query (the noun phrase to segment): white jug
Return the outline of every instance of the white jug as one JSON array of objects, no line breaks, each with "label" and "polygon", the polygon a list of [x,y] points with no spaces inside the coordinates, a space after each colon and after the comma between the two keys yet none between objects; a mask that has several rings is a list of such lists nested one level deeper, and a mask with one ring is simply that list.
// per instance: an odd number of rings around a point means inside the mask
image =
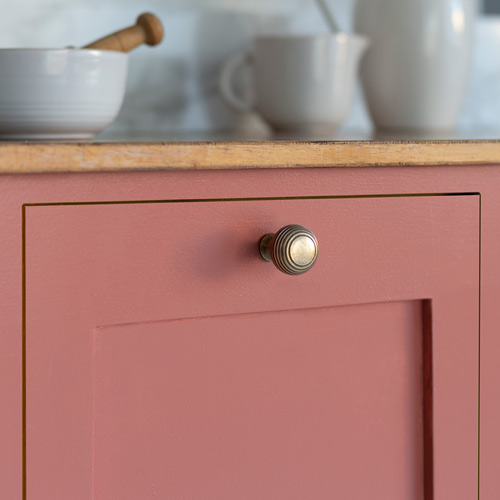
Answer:
[{"label": "white jug", "polygon": [[[332,34],[305,36],[282,35],[278,36],[259,36],[254,41],[253,51],[235,55],[226,62],[221,73],[219,88],[223,99],[230,107],[240,112],[255,110],[276,130],[299,131],[320,133],[325,132],[332,132],[345,120],[349,112],[360,60],[370,42],[365,37],[355,34],[338,33]],[[254,68],[255,100],[249,101],[237,95],[233,87],[233,77],[235,72],[247,64]]]},{"label": "white jug", "polygon": [[366,101],[374,124],[379,128],[394,129],[441,130],[454,128],[460,112],[466,88],[471,56],[477,0],[357,0],[355,12],[355,31],[369,37],[372,42],[361,65],[361,79]]}]

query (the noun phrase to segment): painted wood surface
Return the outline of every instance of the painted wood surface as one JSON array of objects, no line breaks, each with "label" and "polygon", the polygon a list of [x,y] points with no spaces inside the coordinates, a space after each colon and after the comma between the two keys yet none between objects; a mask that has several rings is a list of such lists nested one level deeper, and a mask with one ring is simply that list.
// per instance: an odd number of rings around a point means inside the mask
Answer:
[{"label": "painted wood surface", "polygon": [[150,498],[287,499],[373,498],[419,500],[423,498],[422,337],[422,309],[419,301],[390,303],[210,317],[107,327],[96,330],[94,340],[94,499],[124,499]]},{"label": "painted wood surface", "polygon": [[[421,453],[414,443],[423,439],[417,428],[423,419],[421,381],[422,349],[412,354],[394,338],[414,335],[411,344],[423,342],[411,314],[404,323],[388,306],[386,321],[379,322],[367,303],[431,300],[433,305],[433,461],[436,498],[470,499],[477,489],[478,411],[479,199],[477,195],[390,198],[310,199],[36,206],[25,207],[26,291],[26,462],[28,498],[44,500],[51,498],[133,498],[150,495],[153,487],[160,497],[196,498],[205,490],[208,498],[232,498],[244,468],[254,470],[258,484],[245,498],[302,498],[314,483],[313,497],[346,496],[354,486],[353,480],[331,475],[332,467],[344,462],[343,473],[352,478],[359,469],[358,456],[366,455],[366,466],[383,458],[388,464],[367,477],[369,483],[388,499],[420,498],[423,487]],[[301,277],[284,276],[258,257],[259,236],[295,220],[313,230],[320,243],[320,259],[312,271]],[[147,362],[148,352],[163,355],[172,370],[146,391],[157,403],[148,406],[138,393],[120,406],[131,419],[119,420],[103,410],[127,388],[128,382],[110,387],[113,379],[127,378],[120,352],[142,372],[147,384],[161,374],[158,364]],[[120,346],[113,335],[111,350],[116,349],[103,364],[96,359],[96,336],[105,344],[107,326],[132,324],[130,336],[122,329]],[[196,446],[188,438],[175,440],[168,436],[193,433],[193,421],[205,414],[213,415],[204,431],[208,440]],[[143,432],[145,449],[139,462],[119,451],[133,432]],[[350,375],[338,371],[336,354],[324,352],[310,340],[319,335],[326,351],[346,351],[358,368]],[[336,312],[324,314],[317,309],[356,304],[361,310],[340,321]],[[264,378],[281,381],[282,399],[270,404]],[[385,444],[364,439],[351,442],[348,435],[369,435],[376,421]],[[366,389],[368,378],[382,391],[378,398],[355,402]],[[258,371],[259,357],[276,349],[283,334],[283,357],[263,361]],[[274,311],[306,310],[312,329],[293,315]],[[240,408],[226,405],[239,391],[249,391]],[[254,406],[255,427],[249,430],[239,416],[244,406],[251,420]],[[192,380],[208,380],[207,365],[213,363],[214,378],[209,386]],[[188,332],[208,337],[196,349]],[[172,322],[174,327],[163,326],[164,338],[150,322]],[[139,355],[137,334],[147,343],[147,354]],[[297,352],[286,354],[287,329]],[[217,478],[206,463],[212,455],[219,457],[212,466],[219,470]],[[310,386],[298,387],[295,378],[300,372]],[[156,391],[167,383],[178,389],[162,394]],[[144,474],[134,479],[133,471],[141,460]],[[290,476],[304,483],[301,490],[288,483]],[[343,430],[331,429],[336,411]],[[384,490],[380,490],[394,475],[402,478]],[[278,443],[295,435],[301,436],[287,446]],[[176,369],[167,357],[176,349]],[[156,464],[166,462],[163,480]],[[235,422],[224,432],[219,421]],[[296,449],[296,458],[290,462],[290,445]],[[217,385],[222,395],[207,396]],[[393,376],[403,385],[386,385]],[[163,414],[165,430],[156,429]],[[313,427],[316,439],[303,433]],[[263,484],[266,470],[275,472]],[[276,446],[270,445],[270,435],[276,435]],[[152,420],[140,420],[149,410]],[[158,442],[147,455],[148,443]],[[391,355],[371,363],[384,352]],[[364,335],[382,338],[368,342]],[[333,445],[326,448],[320,436]],[[198,319],[223,317],[217,321]],[[232,457],[240,449],[239,461]]]},{"label": "painted wood surface", "polygon": [[[480,499],[497,499],[500,491],[500,480],[496,469],[500,458],[500,434],[497,429],[500,418],[500,404],[497,387],[500,382],[500,365],[498,361],[500,350],[498,299],[500,288],[498,257],[500,250],[499,224],[500,202],[498,191],[500,184],[500,169],[495,166],[450,168],[352,169],[303,169],[284,171],[263,170],[259,171],[132,173],[127,174],[51,175],[31,177],[17,176],[3,176],[0,180],[2,210],[0,246],[3,258],[0,262],[1,287],[0,292],[1,339],[0,364],[2,371],[0,386],[4,404],[0,406],[0,439],[4,445],[0,450],[0,478],[5,494],[10,498],[22,498],[22,459],[21,455],[22,403],[21,391],[14,389],[21,386],[22,360],[22,234],[20,230],[23,203],[82,202],[108,201],[213,198],[232,198],[280,196],[365,195],[379,194],[481,192],[481,260],[482,270],[481,293],[481,384]],[[59,233],[54,229],[48,229],[55,237]],[[442,234],[452,233],[442,226]]]},{"label": "painted wood surface", "polygon": [[149,143],[127,142],[49,143],[0,143],[0,173],[82,172],[143,170],[196,170],[266,168],[337,167],[432,165],[479,165],[500,163],[500,141],[364,141],[306,142],[191,142]]}]

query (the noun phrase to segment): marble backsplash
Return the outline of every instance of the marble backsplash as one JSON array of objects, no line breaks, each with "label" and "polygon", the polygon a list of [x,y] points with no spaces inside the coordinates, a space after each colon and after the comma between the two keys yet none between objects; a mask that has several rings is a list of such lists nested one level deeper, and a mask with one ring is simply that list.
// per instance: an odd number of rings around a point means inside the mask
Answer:
[{"label": "marble backsplash", "polygon": [[[219,72],[224,61],[232,54],[249,48],[255,35],[261,33],[291,32],[298,33],[319,33],[328,31],[324,21],[311,0],[152,0],[140,2],[125,0],[18,0],[4,4],[4,15],[0,17],[0,47],[48,47],[81,46],[107,33],[134,23],[138,14],[144,11],[154,12],[163,20],[166,40],[156,48],[142,47],[131,53],[127,90],[121,113],[106,133],[150,131],[176,133],[248,128],[265,129],[265,124],[254,114],[238,115],[227,108],[219,97],[217,86]],[[500,16],[479,16],[477,20],[476,42],[468,89],[459,123],[462,128],[500,128]],[[358,84],[350,115],[343,128],[365,130],[371,127]],[[353,0],[330,0],[339,23],[347,32],[351,29]]]}]

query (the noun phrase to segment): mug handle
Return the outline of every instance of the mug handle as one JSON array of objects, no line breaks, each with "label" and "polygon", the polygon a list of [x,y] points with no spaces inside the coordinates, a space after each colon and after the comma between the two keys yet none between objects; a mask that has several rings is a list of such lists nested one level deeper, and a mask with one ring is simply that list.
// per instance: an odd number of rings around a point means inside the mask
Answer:
[{"label": "mug handle", "polygon": [[233,86],[233,78],[235,73],[243,67],[253,65],[253,58],[251,53],[247,52],[243,52],[234,55],[226,61],[222,69],[219,80],[219,91],[224,102],[230,107],[239,112],[248,112],[255,109],[255,103],[245,99],[235,93]]}]

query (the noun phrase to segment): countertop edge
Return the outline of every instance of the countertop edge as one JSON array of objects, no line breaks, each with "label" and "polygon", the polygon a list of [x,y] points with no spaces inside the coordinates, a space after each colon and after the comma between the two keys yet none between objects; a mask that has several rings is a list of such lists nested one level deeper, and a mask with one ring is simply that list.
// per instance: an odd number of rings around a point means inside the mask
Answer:
[{"label": "countertop edge", "polygon": [[73,143],[69,142],[53,143],[46,142],[0,143],[0,174],[40,173],[138,171],[161,170],[208,170],[235,169],[336,167],[340,168],[369,167],[419,166],[500,164],[500,140],[495,140],[405,141],[329,141],[201,142],[89,142]]}]

